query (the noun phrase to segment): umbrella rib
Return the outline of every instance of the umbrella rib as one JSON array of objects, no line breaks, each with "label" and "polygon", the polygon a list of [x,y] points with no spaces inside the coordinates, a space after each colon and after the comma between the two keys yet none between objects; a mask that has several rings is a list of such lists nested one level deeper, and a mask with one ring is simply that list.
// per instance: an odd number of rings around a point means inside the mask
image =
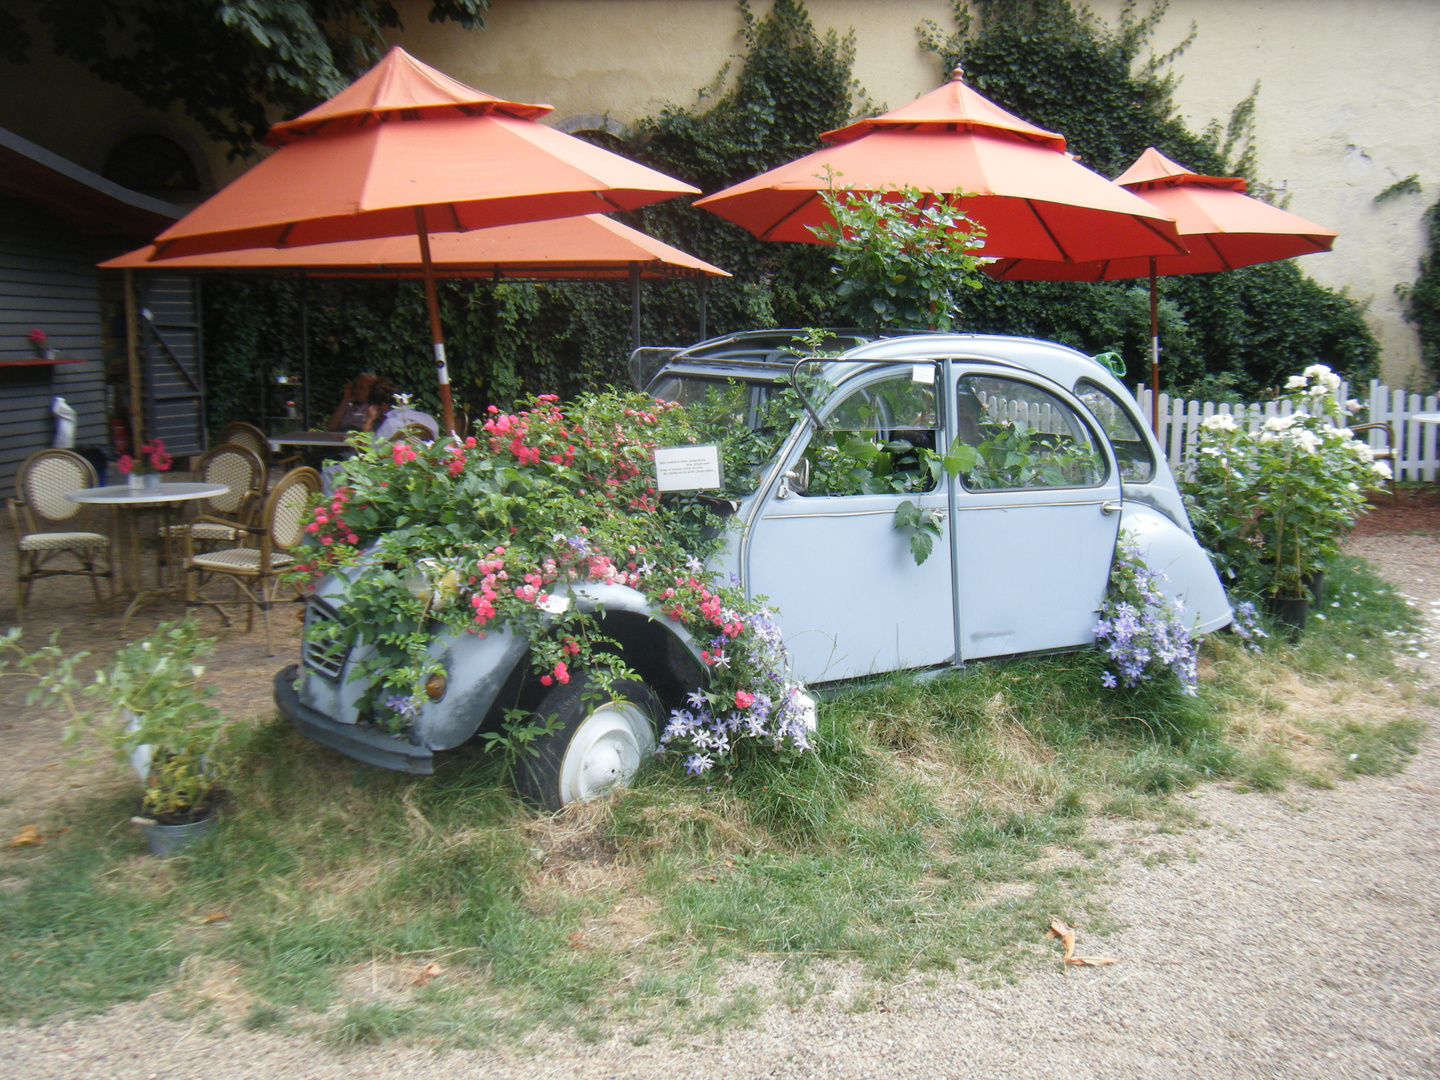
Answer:
[{"label": "umbrella rib", "polygon": [[773,239],[775,232],[815,202],[817,196],[812,194],[807,197],[785,214],[773,222],[762,234],[758,234],[763,239]]},{"label": "umbrella rib", "polygon": [[1056,250],[1061,255],[1061,260],[1068,263],[1074,261],[1058,238],[1045,220],[1039,213],[1032,200],[1026,199],[1024,204],[1034,217],[1036,221],[1050,239]]}]

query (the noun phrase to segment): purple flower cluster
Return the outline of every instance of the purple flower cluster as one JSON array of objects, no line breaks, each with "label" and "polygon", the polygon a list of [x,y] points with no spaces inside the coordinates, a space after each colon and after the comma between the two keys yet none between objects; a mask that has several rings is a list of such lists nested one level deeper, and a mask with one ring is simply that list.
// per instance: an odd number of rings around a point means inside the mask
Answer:
[{"label": "purple flower cluster", "polygon": [[1245,601],[1234,607],[1234,619],[1231,626],[1232,632],[1241,639],[1242,648],[1258,654],[1262,649],[1258,639],[1270,636],[1261,628],[1259,615],[1253,602]]},{"label": "purple flower cluster", "polygon": [[1166,576],[1147,567],[1137,547],[1123,542],[1118,549],[1109,593],[1101,609],[1101,618],[1095,628],[1096,639],[1113,661],[1117,674],[1109,670],[1102,672],[1102,685],[1111,689],[1121,682],[1127,689],[1154,678],[1157,671],[1170,670],[1177,678],[1183,693],[1195,695],[1197,679],[1196,666],[1197,644],[1183,620],[1183,604],[1163,594],[1160,587]]},{"label": "purple flower cluster", "polygon": [[[801,753],[810,749],[809,702],[799,685],[786,679],[789,663],[779,627],[769,612],[761,610],[747,616],[735,615],[748,623],[753,643],[746,659],[753,665],[748,690],[737,691],[732,699],[700,689],[689,694],[688,708],[674,710],[659,740],[659,751],[686,749],[692,751],[683,763],[687,772],[696,775],[710,770],[743,739],[765,740],[778,753]],[[726,638],[709,643],[713,646],[725,644]]]}]

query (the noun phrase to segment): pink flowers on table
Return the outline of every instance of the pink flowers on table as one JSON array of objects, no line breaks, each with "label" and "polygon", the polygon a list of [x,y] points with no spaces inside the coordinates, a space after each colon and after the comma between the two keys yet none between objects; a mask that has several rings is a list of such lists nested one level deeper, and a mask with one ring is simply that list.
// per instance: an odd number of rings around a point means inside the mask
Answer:
[{"label": "pink flowers on table", "polygon": [[37,348],[44,348],[48,340],[48,336],[44,330],[39,328],[34,328],[28,332],[27,339]]},{"label": "pink flowers on table", "polygon": [[164,472],[171,468],[174,461],[165,449],[162,439],[142,443],[138,456],[122,455],[117,459],[116,466],[121,473],[127,475],[131,474],[142,475],[151,471]]}]

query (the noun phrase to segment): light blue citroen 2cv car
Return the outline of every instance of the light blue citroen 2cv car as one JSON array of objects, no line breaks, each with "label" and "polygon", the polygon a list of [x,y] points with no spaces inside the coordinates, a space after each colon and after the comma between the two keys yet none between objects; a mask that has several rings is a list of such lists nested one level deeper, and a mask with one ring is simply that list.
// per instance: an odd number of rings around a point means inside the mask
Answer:
[{"label": "light blue citroen 2cv car", "polygon": [[[1091,644],[1119,536],[1125,531],[1182,606],[1197,636],[1227,626],[1233,615],[1209,557],[1196,543],[1168,463],[1124,386],[1101,362],[1053,342],[1000,336],[917,334],[872,340],[837,332],[838,355],[806,358],[794,331],[760,331],[717,338],[683,350],[643,350],[632,359],[632,374],[654,397],[685,403],[726,401],[737,424],[756,426],[775,413],[765,407],[786,386],[800,387],[805,409],[789,430],[769,432],[773,455],[745,477],[731,477],[720,505],[731,521],[725,546],[709,565],[775,607],[796,678],[814,688],[895,672],[945,670],[978,660],[1077,648]],[[628,778],[655,744],[656,725],[705,679],[698,644],[628,587],[590,583],[574,587],[568,601],[597,612],[638,679],[610,689],[610,701],[532,684],[525,641],[509,633],[440,635],[431,646],[447,674],[404,735],[387,735],[363,723],[363,680],[350,678],[364,646],[339,656],[306,646],[301,661],[276,675],[276,702],[304,734],[365,762],[422,774],[431,771],[433,755],[498,724],[517,703],[560,721],[535,756],[516,771],[522,794],[552,809]],[[344,605],[346,578],[323,579],[308,603],[306,622],[335,618]],[[929,555],[917,563],[910,528],[897,527],[897,513],[906,502],[935,538]],[[947,456],[955,472],[937,466]]]}]

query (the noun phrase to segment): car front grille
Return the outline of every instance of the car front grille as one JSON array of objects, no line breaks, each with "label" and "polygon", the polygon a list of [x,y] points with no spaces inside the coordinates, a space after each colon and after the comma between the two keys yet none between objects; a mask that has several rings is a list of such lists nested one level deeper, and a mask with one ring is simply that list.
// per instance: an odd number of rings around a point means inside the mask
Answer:
[{"label": "car front grille", "polygon": [[348,658],[349,647],[334,637],[339,630],[339,621],[333,609],[317,598],[308,599],[305,621],[305,639],[302,645],[302,661],[305,667],[333,681],[338,681]]}]

